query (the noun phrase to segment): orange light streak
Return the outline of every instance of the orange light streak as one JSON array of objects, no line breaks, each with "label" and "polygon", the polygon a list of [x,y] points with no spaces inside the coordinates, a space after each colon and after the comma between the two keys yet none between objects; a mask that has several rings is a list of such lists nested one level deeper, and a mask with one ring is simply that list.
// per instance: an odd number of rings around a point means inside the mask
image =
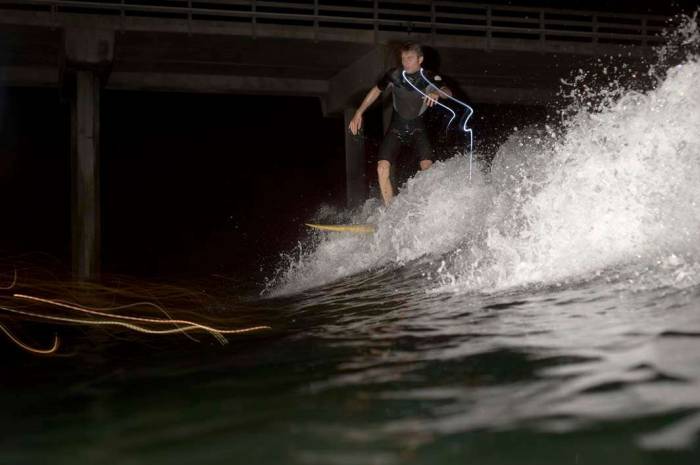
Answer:
[{"label": "orange light streak", "polygon": [[[56,321],[80,324],[93,325],[111,325],[124,327],[138,332],[161,335],[179,333],[206,328],[202,325],[194,325],[169,329],[158,330],[145,328],[134,324],[119,321],[103,320],[87,320],[75,318],[54,316],[4,307],[0,307],[0,310],[31,317]],[[257,331],[265,329],[271,329],[271,327],[262,325],[264,326],[258,326],[238,329],[220,330],[210,328],[205,330],[224,343],[228,341],[221,334],[239,334]]]},{"label": "orange light streak", "polygon": [[[13,296],[17,298],[29,300],[65,308],[81,312],[110,318],[142,322],[142,323],[165,324],[182,324],[194,328],[198,328],[213,334],[237,334],[254,330],[265,329],[272,329],[268,326],[257,326],[252,328],[236,329],[221,329],[197,323],[189,320],[148,318],[113,314],[95,310],[75,304],[71,304],[44,298],[22,294],[14,294]],[[113,307],[110,309],[120,309],[127,308],[139,305],[140,304],[130,304],[118,307]],[[156,307],[162,310],[159,306]]]},{"label": "orange light streak", "polygon": [[34,348],[24,343],[11,333],[4,325],[0,324],[0,328],[8,337],[11,340],[21,348],[31,353],[39,354],[44,355],[48,355],[56,352],[58,348],[59,344],[59,340],[58,336],[54,335],[54,342],[52,347],[48,349],[40,349]]}]

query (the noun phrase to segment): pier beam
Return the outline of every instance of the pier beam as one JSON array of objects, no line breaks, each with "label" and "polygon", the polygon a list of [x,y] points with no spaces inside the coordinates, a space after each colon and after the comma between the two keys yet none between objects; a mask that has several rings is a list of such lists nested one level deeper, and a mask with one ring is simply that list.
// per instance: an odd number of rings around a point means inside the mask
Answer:
[{"label": "pier beam", "polygon": [[100,103],[100,89],[108,77],[114,54],[114,32],[87,28],[67,28],[64,32],[64,54],[61,73],[62,85],[71,99],[71,168],[72,178],[71,201],[71,247],[72,267],[75,277],[80,280],[92,280],[97,278],[100,270],[101,241],[99,167]]},{"label": "pier beam", "polygon": [[346,198],[348,208],[353,208],[362,204],[367,196],[367,183],[365,173],[365,166],[366,162],[364,138],[352,135],[348,128],[351,120],[355,113],[356,108],[345,108],[344,113],[345,147],[346,169]]},{"label": "pier beam", "polygon": [[355,106],[359,104],[385,70],[392,57],[390,48],[386,46],[375,46],[360,58],[338,73],[330,79],[327,100],[327,113],[337,113],[343,110],[345,126],[346,175],[347,197],[347,207],[352,208],[360,205],[367,197],[367,182],[365,172],[366,162],[364,138],[351,135],[348,126],[356,110]]}]

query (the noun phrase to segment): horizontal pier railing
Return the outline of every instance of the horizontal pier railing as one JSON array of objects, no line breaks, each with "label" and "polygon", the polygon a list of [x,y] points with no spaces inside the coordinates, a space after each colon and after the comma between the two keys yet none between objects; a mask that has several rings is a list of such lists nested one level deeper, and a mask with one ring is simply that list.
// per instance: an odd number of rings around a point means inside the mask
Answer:
[{"label": "horizontal pier railing", "polygon": [[270,25],[309,28],[317,31],[329,28],[343,30],[374,31],[376,40],[380,32],[412,33],[431,36],[460,36],[493,39],[501,38],[540,41],[650,45],[661,42],[660,34],[667,20],[664,16],[494,5],[437,0],[403,0],[399,1],[351,0],[266,1],[258,0],[42,0],[0,0],[0,11],[42,12],[50,16],[53,24],[60,25],[62,15],[106,15],[120,17],[124,28],[128,18],[155,18],[185,21],[191,27],[192,23],[226,22],[250,25],[250,35],[256,35],[259,29]]}]

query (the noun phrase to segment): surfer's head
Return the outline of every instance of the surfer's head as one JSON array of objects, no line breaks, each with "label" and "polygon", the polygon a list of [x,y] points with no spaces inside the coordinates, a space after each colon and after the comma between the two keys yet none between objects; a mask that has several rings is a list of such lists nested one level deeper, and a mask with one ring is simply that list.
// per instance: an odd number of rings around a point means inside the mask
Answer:
[{"label": "surfer's head", "polygon": [[407,42],[402,45],[400,50],[402,66],[406,73],[411,74],[418,72],[420,70],[424,57],[421,45],[413,42]]}]

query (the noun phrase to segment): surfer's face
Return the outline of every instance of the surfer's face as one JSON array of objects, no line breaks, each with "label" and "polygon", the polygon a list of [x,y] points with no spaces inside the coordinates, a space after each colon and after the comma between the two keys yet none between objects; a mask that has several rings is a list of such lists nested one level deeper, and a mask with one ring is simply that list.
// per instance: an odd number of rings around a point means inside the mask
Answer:
[{"label": "surfer's face", "polygon": [[406,73],[410,74],[418,72],[420,68],[423,61],[423,57],[421,55],[420,57],[413,51],[407,51],[401,53],[401,57],[402,63],[403,68]]}]

